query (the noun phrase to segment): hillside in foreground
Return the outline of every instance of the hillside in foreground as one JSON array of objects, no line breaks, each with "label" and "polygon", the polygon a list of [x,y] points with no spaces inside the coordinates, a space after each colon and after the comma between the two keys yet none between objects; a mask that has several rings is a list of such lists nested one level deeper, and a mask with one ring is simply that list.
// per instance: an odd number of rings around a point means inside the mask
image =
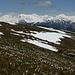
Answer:
[{"label": "hillside in foreground", "polygon": [[66,31],[62,31],[50,28],[41,27],[26,25],[19,24],[13,25],[7,24],[9,23],[0,22],[0,74],[3,75],[75,75],[75,33],[73,32]]}]

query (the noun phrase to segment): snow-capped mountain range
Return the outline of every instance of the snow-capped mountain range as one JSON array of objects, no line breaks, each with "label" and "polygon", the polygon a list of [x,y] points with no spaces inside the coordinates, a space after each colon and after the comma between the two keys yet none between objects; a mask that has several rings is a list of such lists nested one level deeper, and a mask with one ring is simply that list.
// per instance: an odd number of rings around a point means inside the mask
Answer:
[{"label": "snow-capped mountain range", "polygon": [[32,23],[43,22],[53,19],[54,18],[47,15],[40,16],[34,13],[35,14],[20,14],[12,13],[8,13],[10,14],[6,14],[2,16],[0,16],[0,21],[9,22],[15,23],[19,23],[19,21],[24,21],[28,23]]},{"label": "snow-capped mountain range", "polygon": [[[0,17],[0,21],[9,23],[13,24],[18,23],[23,23],[21,24],[28,23],[35,25],[41,25],[45,26],[50,27],[61,29],[64,29],[75,31],[75,16],[67,16],[63,14],[58,15],[54,17],[46,15],[42,15],[42,16],[35,14],[22,14],[12,13],[8,13],[10,14],[1,15]],[[70,28],[71,28],[72,29],[70,29]]]}]

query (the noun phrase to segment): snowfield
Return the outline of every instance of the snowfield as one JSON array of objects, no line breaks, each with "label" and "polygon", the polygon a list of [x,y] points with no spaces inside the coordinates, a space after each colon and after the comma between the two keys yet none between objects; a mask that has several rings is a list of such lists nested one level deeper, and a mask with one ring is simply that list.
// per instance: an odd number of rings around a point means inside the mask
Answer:
[{"label": "snowfield", "polygon": [[58,51],[55,47],[42,43],[41,41],[31,40],[30,39],[28,40],[24,39],[26,40],[22,39],[21,41],[23,42],[27,42],[38,46],[43,48],[51,50],[57,52]]},{"label": "snowfield", "polygon": [[56,44],[61,44],[57,41],[61,41],[60,38],[69,37],[70,37],[70,36],[58,33],[54,32],[47,32],[43,33],[45,32],[41,32],[36,34],[31,34],[31,35],[41,39],[46,40],[50,42],[52,42]]},{"label": "snowfield", "polygon": [[[56,51],[58,51],[55,47],[48,45],[48,42],[51,42],[57,44],[61,44],[58,42],[62,40],[59,39],[62,38],[66,37],[70,38],[72,37],[68,35],[63,31],[58,30],[50,28],[40,27],[41,28],[47,29],[53,31],[51,32],[40,32],[34,31],[30,31],[31,33],[21,31],[17,31],[13,29],[11,29],[12,33],[11,34],[15,35],[20,36],[20,34],[22,34],[21,37],[22,37],[24,38],[20,41],[25,42],[31,43],[40,47],[41,47],[54,51],[58,52]],[[41,39],[40,41],[38,40],[25,39],[24,36],[24,34],[28,36],[32,36],[36,38]],[[43,42],[41,41],[44,40]],[[54,32],[55,31],[57,32]],[[14,33],[13,34],[13,32],[14,32]],[[47,41],[47,42],[46,43],[46,41]]]}]

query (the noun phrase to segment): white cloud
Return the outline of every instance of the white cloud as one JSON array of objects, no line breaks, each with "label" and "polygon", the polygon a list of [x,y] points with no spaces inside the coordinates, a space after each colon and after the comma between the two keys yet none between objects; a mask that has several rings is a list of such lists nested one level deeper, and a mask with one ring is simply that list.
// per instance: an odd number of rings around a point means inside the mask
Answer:
[{"label": "white cloud", "polygon": [[25,6],[33,5],[34,6],[38,6],[47,7],[52,6],[52,2],[49,0],[48,1],[44,1],[32,2],[23,2],[22,5]]},{"label": "white cloud", "polygon": [[52,5],[52,2],[50,1],[42,1],[34,3],[34,5],[47,7]]}]

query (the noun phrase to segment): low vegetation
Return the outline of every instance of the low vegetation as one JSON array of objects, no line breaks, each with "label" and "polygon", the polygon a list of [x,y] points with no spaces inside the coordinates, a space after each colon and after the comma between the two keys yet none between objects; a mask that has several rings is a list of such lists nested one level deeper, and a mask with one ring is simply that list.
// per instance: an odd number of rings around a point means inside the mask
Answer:
[{"label": "low vegetation", "polygon": [[[6,23],[1,22],[2,26],[0,28],[0,32],[3,32],[4,34],[5,35],[1,35],[0,42],[0,75],[75,75],[75,56],[72,56],[67,53],[71,53],[75,54],[75,40],[72,38],[67,38],[61,39],[61,41],[59,45],[52,43],[50,43],[51,45],[55,47],[59,50],[58,52],[54,52],[40,47],[34,45],[27,42],[24,42],[24,43],[20,41],[23,37],[10,34],[11,33],[12,33],[11,29],[23,31],[29,33],[30,33],[30,31],[46,32],[48,32],[46,31],[51,32],[51,31],[45,29],[39,28],[35,26],[23,25],[19,24],[15,25],[10,25]],[[26,38],[30,38],[32,36],[29,36],[25,35]],[[75,35],[73,32],[74,35],[71,34],[73,33],[68,33],[73,36]]]}]

